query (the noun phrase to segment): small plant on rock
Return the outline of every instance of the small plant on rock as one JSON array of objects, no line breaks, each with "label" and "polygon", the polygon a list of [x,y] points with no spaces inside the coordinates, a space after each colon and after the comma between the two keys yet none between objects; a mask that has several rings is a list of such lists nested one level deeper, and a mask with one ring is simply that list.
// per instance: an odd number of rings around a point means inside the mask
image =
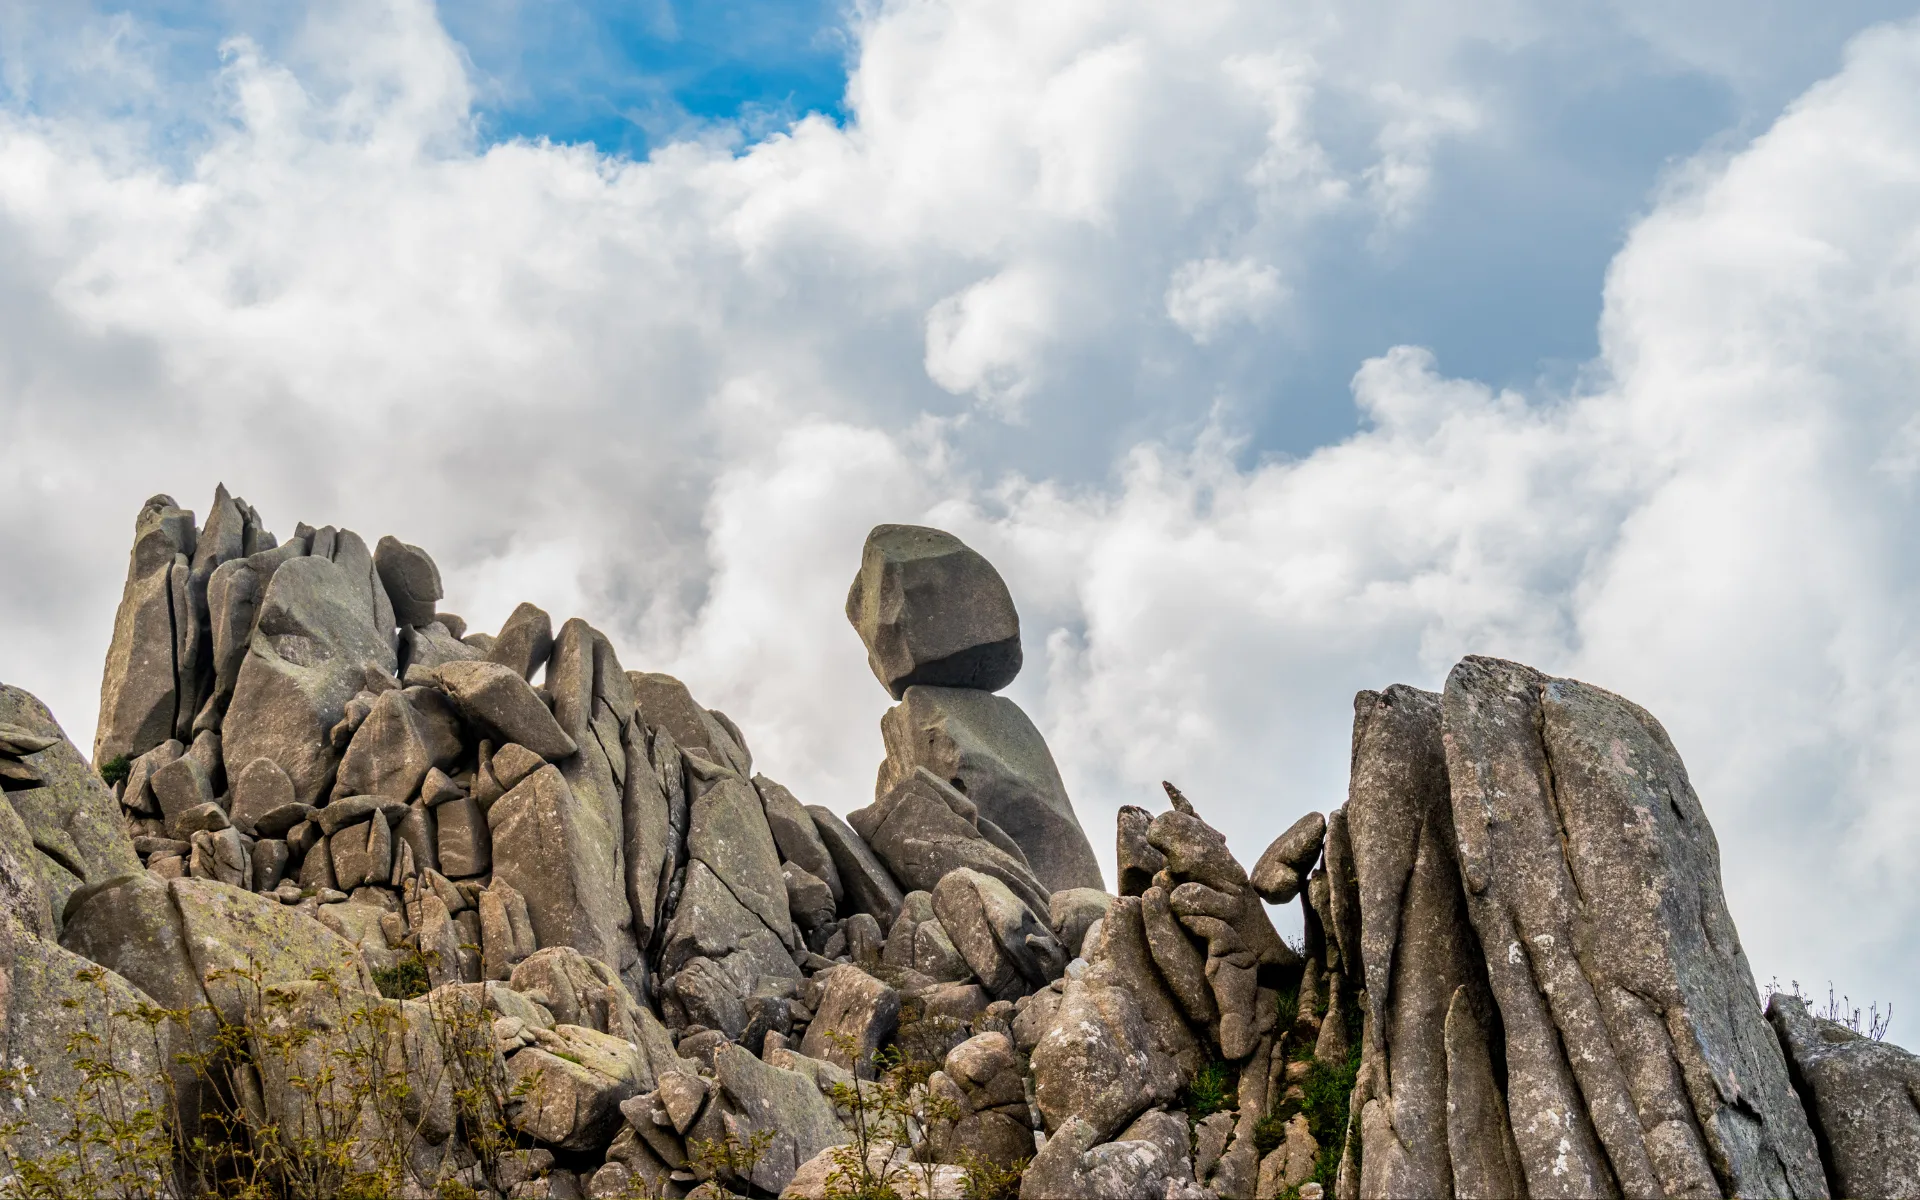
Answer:
[{"label": "small plant on rock", "polygon": [[1235,1084],[1229,1064],[1215,1059],[1198,1070],[1185,1089],[1184,1106],[1190,1119],[1196,1123],[1215,1113],[1231,1109],[1235,1101]]},{"label": "small plant on rock", "polygon": [[1030,1159],[1022,1159],[1007,1167],[970,1151],[964,1151],[961,1157],[965,1173],[961,1192],[962,1200],[1018,1200],[1021,1182]]},{"label": "small plant on rock", "polygon": [[127,755],[122,754],[111,757],[99,766],[99,774],[104,783],[111,787],[120,783],[130,777],[131,762]]},{"label": "small plant on rock", "polygon": [[714,1188],[723,1197],[739,1197],[744,1200],[744,1196],[729,1189],[729,1182],[737,1181],[750,1189],[752,1174],[772,1141],[773,1129],[756,1130],[743,1140],[730,1126],[722,1138],[695,1141],[688,1144],[691,1163],[697,1173],[709,1178]]}]

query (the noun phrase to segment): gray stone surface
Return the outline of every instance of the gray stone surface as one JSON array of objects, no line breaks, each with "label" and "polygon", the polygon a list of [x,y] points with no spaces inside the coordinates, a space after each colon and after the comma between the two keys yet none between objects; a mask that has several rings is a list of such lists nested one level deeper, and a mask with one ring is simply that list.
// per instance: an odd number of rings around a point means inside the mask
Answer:
[{"label": "gray stone surface", "polygon": [[825,973],[822,999],[800,1047],[800,1053],[856,1072],[861,1078],[873,1078],[873,1054],[891,1037],[898,1024],[901,1000],[896,990],[854,965],[841,965]]},{"label": "gray stone surface", "polygon": [[584,819],[579,803],[558,768],[548,765],[530,775],[494,804],[488,813],[494,874],[525,898],[537,941],[543,947],[568,945],[602,961],[617,964],[633,956],[630,934],[618,919],[627,912],[620,872],[604,870],[604,862],[617,861],[619,847],[594,844],[603,832],[597,823]]},{"label": "gray stone surface", "polygon": [[561,726],[527,681],[511,668],[497,663],[473,661],[442,664],[434,673],[462,715],[498,743],[515,743],[550,761],[559,761],[574,755],[580,748]]},{"label": "gray stone surface", "polygon": [[1519,1196],[1525,1194],[1525,1174],[1512,1133],[1505,1096],[1493,1068],[1487,1029],[1464,987],[1455,993],[1444,1021],[1448,1153],[1454,1193],[1461,1197]]},{"label": "gray stone surface", "polygon": [[4,795],[33,850],[23,861],[34,870],[57,927],[68,897],[80,886],[99,883],[139,868],[112,794],[64,734],[46,706],[21,688],[0,684],[0,723],[14,729],[16,761],[45,782],[40,786],[8,791]]},{"label": "gray stone surface", "polygon": [[931,892],[948,873],[965,868],[995,877],[1013,891],[1031,911],[1047,913],[1049,895],[1027,866],[982,836],[973,820],[977,812],[970,800],[923,767],[900,781],[872,805],[848,815],[848,823],[887,865],[892,876],[907,888]]},{"label": "gray stone surface", "polygon": [[942,927],[986,990],[998,999],[1012,999],[1057,979],[1066,966],[1067,956],[1047,926],[1022,899],[997,878],[968,868],[958,868],[942,877],[932,890],[933,906]]},{"label": "gray stone surface", "polygon": [[1183,1019],[1176,1002],[1162,985],[1147,948],[1138,898],[1119,898],[1089,934],[1084,952],[1090,967],[1078,978],[1068,978],[1057,1011],[1032,1052],[1035,1101],[1050,1131],[1059,1132],[1074,1117],[1091,1123],[1096,1140],[1109,1136],[1151,1105],[1171,1102],[1186,1082],[1211,1056]]},{"label": "gray stone surface", "polygon": [[506,1060],[509,1083],[514,1088],[526,1087],[518,1103],[511,1111],[514,1125],[538,1140],[568,1150],[604,1150],[621,1124],[621,1102],[640,1093],[650,1079],[644,1054],[631,1043],[579,1025],[557,1024],[549,1042],[543,1039],[541,1047],[522,1049]]},{"label": "gray stone surface", "polygon": [[438,765],[450,765],[451,757],[438,763],[428,741],[428,734],[404,691],[388,691],[380,694],[348,745],[340,764],[332,793],[334,797],[372,795],[404,803],[416,794],[428,771]]},{"label": "gray stone surface", "polygon": [[1114,897],[1103,891],[1091,888],[1077,888],[1057,891],[1050,896],[1048,906],[1049,926],[1069,956],[1078,956],[1087,931],[1094,922],[1102,918]]},{"label": "gray stone surface", "polygon": [[[623,831],[623,859],[628,900],[636,945],[650,948],[663,913],[676,861],[678,835],[673,827],[673,803],[653,763],[644,722],[632,719],[622,731],[625,773],[622,807]],[[670,737],[660,748],[671,748]]]},{"label": "gray stone surface", "polygon": [[182,594],[197,536],[192,513],[179,508],[170,496],[157,495],[149,499],[135,519],[135,538],[124,588],[103,673],[100,708],[93,751],[93,761],[102,763],[119,756],[134,757],[174,736],[178,698],[175,673],[175,629],[172,614],[177,565]]},{"label": "gray stone surface", "polygon": [[[1453,1189],[1450,1143],[1457,1140],[1496,1148],[1511,1139],[1504,1120],[1483,1104],[1450,1114],[1445,1026],[1450,1007],[1459,1003],[1479,1015],[1493,1012],[1485,970],[1466,911],[1453,845],[1453,821],[1446,766],[1439,695],[1395,684],[1382,692],[1361,691],[1356,698],[1351,782],[1344,815],[1357,883],[1360,958],[1369,1008],[1363,1077],[1353,1096],[1361,1131],[1362,1193],[1368,1195],[1442,1195]],[[1276,843],[1287,866],[1295,868],[1319,841],[1308,818]]]},{"label": "gray stone surface", "polygon": [[491,840],[485,815],[471,798],[459,798],[436,807],[432,812],[436,833],[436,857],[440,870],[451,879],[478,876],[488,871],[491,865]]},{"label": "gray stone surface", "polygon": [[485,660],[486,654],[460,640],[438,619],[424,625],[402,627],[398,652],[404,674],[416,668],[433,668],[449,662]]},{"label": "gray stone surface", "polygon": [[636,709],[650,729],[665,729],[671,734],[674,744],[684,752],[694,752],[745,777],[751,777],[751,761],[744,747],[737,744],[729,731],[713,714],[695,701],[685,684],[672,676],[661,673],[633,672],[628,676]]},{"label": "gray stone surface", "polygon": [[433,621],[437,602],[445,594],[439,573],[431,557],[418,547],[403,543],[389,535],[380,539],[374,552],[373,562],[393,608],[394,617],[400,625],[411,626],[425,625]]},{"label": "gray stone surface", "polygon": [[1299,819],[1269,845],[1252,871],[1251,880],[1254,887],[1269,904],[1285,904],[1294,898],[1319,857],[1326,832],[1326,819],[1321,813],[1310,812]]},{"label": "gray stone surface", "polygon": [[766,1064],[740,1046],[728,1044],[716,1048],[713,1060],[714,1076],[738,1119],[734,1124],[737,1136],[748,1139],[762,1132],[769,1138],[751,1173],[751,1183],[766,1192],[777,1193],[791,1181],[798,1167],[829,1147],[851,1140],[814,1082],[804,1075]]},{"label": "gray stone surface", "polygon": [[1118,810],[1116,822],[1116,853],[1118,894],[1122,896],[1139,896],[1152,885],[1154,877],[1167,866],[1165,856],[1147,841],[1153,817],[1149,811],[1138,806],[1126,805]]},{"label": "gray stone surface", "polygon": [[[270,758],[256,758],[242,767],[233,777],[229,796],[230,814],[235,823],[244,829],[255,830],[267,815],[297,804],[292,782],[284,770]],[[274,832],[284,833],[290,824]]]},{"label": "gray stone surface", "polygon": [[731,775],[716,782],[692,800],[686,848],[691,859],[705,864],[745,908],[757,916],[770,932],[787,940],[792,923],[779,856],[758,796],[748,781]]},{"label": "gray stone surface", "polygon": [[1895,1045],[1874,1040],[1842,1024],[1812,1015],[1803,1000],[1779,993],[1771,996],[1766,1015],[1785,1053],[1797,1089],[1817,1132],[1835,1196],[1890,1197],[1920,1195],[1920,1058]]},{"label": "gray stone surface", "polygon": [[396,665],[391,636],[376,624],[384,594],[374,596],[377,583],[322,557],[294,557],[279,566],[266,586],[246,656],[239,669],[232,701],[221,729],[229,777],[258,757],[272,758],[290,776],[299,802],[317,805],[324,800],[339,761],[327,735],[344,714],[346,702],[365,685],[370,668],[390,675]]},{"label": "gray stone surface", "polygon": [[[1814,1140],[1757,999],[1752,977],[1722,893],[1716,842],[1678,754],[1652,715],[1609,692],[1500,660],[1470,657],[1450,672],[1443,701],[1446,756],[1462,878],[1506,1034],[1508,1101],[1529,1189],[1536,1194],[1685,1193],[1716,1189],[1725,1193],[1806,1196],[1827,1193]],[[1604,919],[1589,910],[1592,897],[1606,897]]]},{"label": "gray stone surface", "polygon": [[165,818],[170,836],[181,837],[180,822],[184,814],[214,802],[214,790],[206,772],[197,760],[183,756],[154,772],[150,785]]},{"label": "gray stone surface", "polygon": [[1043,737],[1023,711],[1010,700],[971,689],[918,686],[906,689],[902,701],[881,719],[887,753],[875,787],[878,798],[923,767],[964,793],[984,817],[1005,832],[1019,846],[1045,891],[1078,887],[1104,888],[1098,864]]},{"label": "gray stone surface", "polygon": [[671,974],[695,957],[710,958],[727,970],[737,996],[750,996],[759,977],[798,978],[800,974],[781,936],[776,934],[725,885],[703,861],[693,860],[687,868],[678,905],[665,933],[660,969]]},{"label": "gray stone surface", "polygon": [[[9,1154],[53,1166],[65,1151],[86,1155],[92,1168],[113,1179],[126,1166],[109,1158],[119,1147],[99,1142],[77,1146],[66,1140],[87,1117],[115,1117],[132,1122],[142,1114],[164,1121],[171,1116],[165,1066],[183,1045],[177,1045],[170,1025],[151,1031],[129,1015],[152,1000],[127,979],[108,970],[96,983],[75,977],[93,964],[47,939],[0,921],[0,1057],[14,1070],[32,1072],[30,1089],[8,1087],[10,1129],[7,1146]],[[117,1073],[119,1080],[104,1085],[119,1111],[86,1112],[87,1083],[82,1063],[67,1049],[71,1040],[90,1034],[97,1040],[85,1051],[95,1070]],[[167,1179],[127,1180],[127,1191],[163,1191]]]},{"label": "gray stone surface", "polygon": [[552,624],[548,614],[533,604],[523,602],[516,607],[503,626],[486,656],[490,661],[509,667],[529,682],[546,665],[553,647]]},{"label": "gray stone surface", "polygon": [[767,823],[783,860],[792,862],[823,882],[828,888],[836,905],[842,900],[845,890],[837,868],[811,816],[787,788],[762,775],[755,775],[752,781],[763,803]]},{"label": "gray stone surface", "polygon": [[904,893],[885,865],[841,817],[823,806],[809,805],[806,810],[813,820],[842,880],[845,892],[842,908],[845,913],[864,912],[889,927],[896,918]]},{"label": "gray stone surface", "polygon": [[860,567],[848,595],[845,613],[866,646],[872,672],[897,700],[910,685],[923,684],[995,691],[1014,680],[1022,663],[1018,615],[1007,587],[991,563],[949,533],[919,526],[878,525],[869,533],[863,548]]}]

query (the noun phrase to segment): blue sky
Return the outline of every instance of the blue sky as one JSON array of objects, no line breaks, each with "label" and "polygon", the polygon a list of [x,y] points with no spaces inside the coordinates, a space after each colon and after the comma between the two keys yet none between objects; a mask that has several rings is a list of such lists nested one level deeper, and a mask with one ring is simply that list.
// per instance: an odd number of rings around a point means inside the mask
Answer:
[{"label": "blue sky", "polygon": [[0,511],[0,556],[33,567],[0,577],[0,677],[34,690],[87,742],[133,514],[156,491],[198,508],[223,480],[279,530],[327,522],[428,547],[472,628],[491,628],[523,598],[606,629],[629,666],[673,671],[744,726],[761,765],[807,801],[851,809],[871,785],[884,704],[839,610],[862,535],[880,520],[951,527],[1000,565],[1021,607],[1028,668],[1009,691],[1043,727],[1089,828],[1175,778],[1250,859],[1300,811],[1340,803],[1353,691],[1398,681],[1436,688],[1462,653],[1499,653],[1620,690],[1667,723],[1720,834],[1729,894],[1758,971],[1920,1007],[1920,803],[1920,553],[1909,535],[1919,482],[1920,25],[1889,3],[1336,0],[888,0],[864,6],[388,0],[57,5],[0,0]]}]

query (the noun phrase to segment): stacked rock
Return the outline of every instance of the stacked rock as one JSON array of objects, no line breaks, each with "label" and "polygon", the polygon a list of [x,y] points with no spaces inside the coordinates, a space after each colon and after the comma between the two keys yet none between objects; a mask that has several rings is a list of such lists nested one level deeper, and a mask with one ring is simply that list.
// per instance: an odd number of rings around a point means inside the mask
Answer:
[{"label": "stacked rock", "polygon": [[[96,1042],[126,1101],[170,1113],[178,1150],[214,1129],[287,1130],[313,1119],[312,1072],[351,1059],[354,1029],[396,1030],[382,1069],[405,1071],[403,1113],[370,1106],[345,1138],[356,1161],[398,1152],[403,1167],[374,1191],[502,1198],[840,1194],[865,1170],[901,1197],[1018,1189],[1028,1199],[1277,1200],[1281,1197],[1909,1194],[1920,1177],[1919,1059],[1774,996],[1767,1026],[1722,893],[1714,836],[1672,743],[1649,713],[1600,689],[1490,658],[1462,660],[1439,695],[1401,686],[1357,696],[1347,803],[1294,820],[1249,871],[1172,784],[1164,811],[1119,810],[1116,896],[1107,893],[1043,739],[1001,688],[1020,668],[1018,619],[1004,583],[984,559],[939,530],[883,525],[869,537],[847,611],[894,699],[875,802],[842,818],[756,773],[741,730],[669,675],[627,671],[600,632],[522,604],[495,635],[467,632],[424,550],[303,525],[282,545],[223,488],[204,527],[163,495],[144,507],[103,683],[96,775],[37,700],[0,685],[0,1096],[12,1154],[91,1163],[113,1149],[71,1143],[58,1098],[89,1094],[69,1047],[154,1003],[186,1015],[155,1044]],[[476,1129],[437,1046],[459,1013],[479,1022],[458,1048],[464,1080],[489,1080],[508,1137]],[[1264,906],[1298,903],[1304,938],[1281,940]],[[872,1099],[918,1114],[874,1142]]]},{"label": "stacked rock", "polygon": [[1004,581],[988,561],[949,533],[919,526],[881,525],[869,532],[845,612],[866,646],[871,670],[898,704],[882,718],[886,755],[875,787],[878,801],[911,783],[922,769],[960,794],[977,810],[977,827],[995,842],[1010,841],[1048,891],[1104,887],[1096,858],[1078,821],[1046,743],[1025,713],[1011,700],[992,694],[1014,681],[1022,664],[1018,615]]}]

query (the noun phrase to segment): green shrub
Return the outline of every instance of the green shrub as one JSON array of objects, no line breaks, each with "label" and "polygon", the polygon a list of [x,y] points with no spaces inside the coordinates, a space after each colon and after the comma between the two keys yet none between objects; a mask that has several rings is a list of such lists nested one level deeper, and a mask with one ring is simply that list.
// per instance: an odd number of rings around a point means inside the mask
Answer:
[{"label": "green shrub", "polygon": [[961,1156],[965,1175],[962,1185],[961,1200],[1018,1200],[1022,1177],[1031,1159],[1022,1159],[1010,1166],[1004,1167],[971,1151],[964,1151]]},{"label": "green shrub", "polygon": [[431,989],[427,957],[419,952],[410,952],[402,955],[393,967],[375,969],[372,973],[375,984],[381,995],[389,999],[400,1000],[416,999],[427,994]]},{"label": "green shrub", "polygon": [[130,774],[131,762],[127,755],[121,754],[111,758],[99,766],[99,775],[106,784],[111,787],[127,779]]},{"label": "green shrub", "polygon": [[1234,1108],[1236,1082],[1227,1063],[1216,1060],[1202,1067],[1188,1084],[1185,1093],[1185,1108],[1190,1120],[1197,1122],[1217,1112]]},{"label": "green shrub", "polygon": [[1356,1041],[1345,1064],[1333,1065],[1314,1062],[1302,1083],[1304,1098],[1301,1108],[1307,1119],[1309,1131],[1321,1148],[1316,1160],[1313,1178],[1331,1192],[1338,1172],[1349,1123],[1349,1104],[1360,1066],[1361,1049]]}]

